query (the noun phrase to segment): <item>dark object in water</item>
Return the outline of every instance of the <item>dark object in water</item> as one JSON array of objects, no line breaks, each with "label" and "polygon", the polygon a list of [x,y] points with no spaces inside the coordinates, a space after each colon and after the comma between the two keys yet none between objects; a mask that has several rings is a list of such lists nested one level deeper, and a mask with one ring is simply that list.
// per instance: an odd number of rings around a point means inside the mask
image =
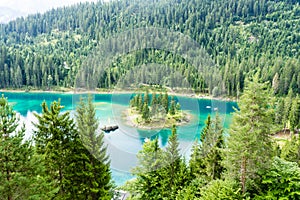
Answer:
[{"label": "dark object in water", "polygon": [[100,129],[105,132],[109,132],[117,130],[119,128],[118,125],[114,125],[116,126],[105,126],[102,128]]}]

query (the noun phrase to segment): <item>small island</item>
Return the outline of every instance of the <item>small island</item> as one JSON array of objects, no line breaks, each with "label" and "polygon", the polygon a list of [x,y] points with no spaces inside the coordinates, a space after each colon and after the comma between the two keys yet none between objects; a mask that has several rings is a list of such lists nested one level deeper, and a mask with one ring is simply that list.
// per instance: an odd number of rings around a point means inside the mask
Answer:
[{"label": "small island", "polygon": [[126,124],[132,126],[142,129],[152,129],[169,128],[174,125],[179,126],[186,124],[190,121],[191,116],[187,113],[183,112],[179,103],[174,96],[170,97],[167,93],[162,94],[162,93],[158,94],[154,93],[150,94],[147,90],[147,92],[143,94],[138,94],[133,97],[130,101],[130,108],[126,110],[124,114],[126,119]]}]

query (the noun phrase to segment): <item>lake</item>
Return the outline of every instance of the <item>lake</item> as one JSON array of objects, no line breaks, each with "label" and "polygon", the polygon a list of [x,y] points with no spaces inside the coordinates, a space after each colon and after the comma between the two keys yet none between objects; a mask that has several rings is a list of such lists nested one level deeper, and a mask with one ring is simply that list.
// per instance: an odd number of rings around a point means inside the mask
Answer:
[{"label": "lake", "polygon": [[[161,148],[167,145],[168,137],[171,133],[170,129],[150,130],[142,130],[129,126],[124,123],[124,112],[128,107],[129,102],[134,94],[116,94],[98,94],[94,95],[94,99],[96,108],[96,113],[101,127],[108,125],[118,125],[119,129],[113,132],[105,133],[105,141],[107,145],[111,161],[112,175],[114,180],[117,185],[121,185],[133,177],[129,171],[137,164],[136,153],[141,150],[146,138],[152,139],[158,137]],[[199,135],[204,125],[206,119],[209,114],[213,116],[217,111],[222,118],[224,127],[228,129],[231,119],[231,114],[234,110],[233,107],[237,107],[236,102],[192,98],[180,96],[176,96],[176,100],[180,103],[182,110],[189,113],[192,117],[191,121],[186,125],[178,127],[177,131],[182,155],[189,157],[192,144]],[[25,123],[26,127],[26,138],[30,138],[33,127],[32,121],[36,121],[33,112],[41,113],[41,104],[44,100],[49,104],[55,100],[61,99],[61,103],[64,107],[64,110],[69,110],[73,116],[80,94],[43,93],[7,92],[2,92],[20,115],[21,121]]]}]

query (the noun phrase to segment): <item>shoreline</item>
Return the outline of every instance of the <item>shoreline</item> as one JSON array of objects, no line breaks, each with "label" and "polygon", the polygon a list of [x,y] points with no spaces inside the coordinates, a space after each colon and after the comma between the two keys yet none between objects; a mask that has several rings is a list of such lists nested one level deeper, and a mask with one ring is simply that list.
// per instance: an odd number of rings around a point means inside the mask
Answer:
[{"label": "shoreline", "polygon": [[[28,91],[20,89],[15,89],[17,90],[11,89],[0,89],[0,93],[6,92],[9,93],[43,93],[62,94],[127,94],[138,93],[142,93],[142,91],[119,90],[95,91],[75,91],[70,88],[63,88],[67,91],[49,90],[32,90]],[[192,93],[192,94],[183,93],[179,93],[172,91],[167,93],[170,96],[175,96],[186,97],[196,99],[216,100],[223,101],[227,101],[238,102],[236,98],[230,97],[214,97],[210,95]]]}]

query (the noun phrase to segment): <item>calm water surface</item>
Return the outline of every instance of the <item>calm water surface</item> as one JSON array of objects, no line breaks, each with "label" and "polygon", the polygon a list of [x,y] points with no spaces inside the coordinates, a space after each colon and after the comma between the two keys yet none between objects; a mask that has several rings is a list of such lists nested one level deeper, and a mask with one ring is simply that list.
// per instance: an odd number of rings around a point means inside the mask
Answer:
[{"label": "calm water surface", "polygon": [[[142,130],[127,126],[124,122],[124,112],[128,107],[128,103],[134,94],[98,94],[94,96],[97,116],[99,119],[100,127],[107,125],[113,125],[117,124],[120,128],[114,132],[105,133],[105,140],[108,146],[108,153],[110,154],[113,179],[114,179],[117,185],[121,185],[127,180],[132,178],[130,172],[131,168],[135,166],[137,162],[136,155],[138,151],[142,149],[142,146],[146,138],[154,138],[158,137],[161,147],[165,147],[167,143],[168,137],[171,133],[170,129],[152,130]],[[189,124],[179,127],[177,131],[180,144],[181,154],[188,158],[193,141],[198,137],[204,125],[205,120],[209,114],[213,115],[218,111],[222,118],[224,127],[228,128],[231,118],[231,114],[234,110],[232,108],[237,106],[235,102],[230,102],[214,100],[199,99],[177,96],[176,99],[181,105],[182,110],[191,114],[192,118]],[[79,98],[79,94],[33,93],[11,93],[5,92],[3,93],[9,100],[9,102],[13,105],[15,110],[21,114],[21,119],[25,124],[27,128],[26,137],[30,138],[33,126],[31,121],[36,121],[33,112],[41,113],[41,102],[46,101],[49,106],[52,101],[61,99],[61,104],[65,106],[63,110],[70,110],[72,115]]]}]

